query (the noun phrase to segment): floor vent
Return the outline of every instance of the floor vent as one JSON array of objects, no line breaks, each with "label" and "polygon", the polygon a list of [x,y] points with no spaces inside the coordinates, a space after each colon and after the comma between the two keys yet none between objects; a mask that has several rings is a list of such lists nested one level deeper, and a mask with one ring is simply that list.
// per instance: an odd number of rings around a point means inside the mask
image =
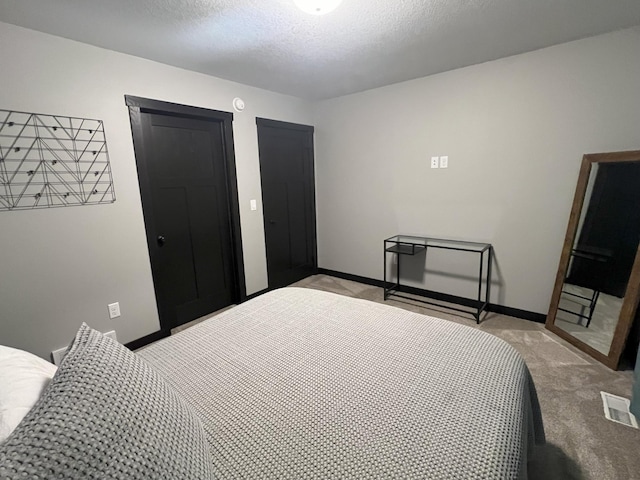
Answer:
[{"label": "floor vent", "polygon": [[636,418],[629,410],[630,402],[628,399],[610,394],[605,392],[601,392],[605,417],[609,420],[638,429],[638,424]]}]

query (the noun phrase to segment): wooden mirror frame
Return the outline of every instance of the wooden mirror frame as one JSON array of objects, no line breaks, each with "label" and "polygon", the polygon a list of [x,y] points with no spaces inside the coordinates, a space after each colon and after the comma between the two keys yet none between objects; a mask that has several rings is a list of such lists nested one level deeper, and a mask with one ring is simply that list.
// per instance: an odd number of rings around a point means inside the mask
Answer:
[{"label": "wooden mirror frame", "polygon": [[595,163],[632,162],[640,162],[640,150],[632,151],[589,154],[584,155],[582,162],[568,225],[548,314],[545,326],[549,330],[612,369],[617,369],[638,305],[640,294],[640,242],[636,254],[610,349],[607,356],[574,336],[554,324],[571,253],[574,243],[592,166]]}]

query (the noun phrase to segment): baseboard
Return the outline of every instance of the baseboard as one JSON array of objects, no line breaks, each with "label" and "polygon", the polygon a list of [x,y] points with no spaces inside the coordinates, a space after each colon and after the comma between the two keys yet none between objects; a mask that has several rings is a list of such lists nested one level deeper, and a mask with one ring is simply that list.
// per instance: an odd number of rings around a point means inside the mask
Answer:
[{"label": "baseboard", "polygon": [[124,345],[128,349],[133,351],[148,345],[163,338],[170,336],[170,331],[160,330],[153,333],[133,341],[128,343]]},{"label": "baseboard", "polygon": [[[171,335],[170,330],[160,330],[158,331],[128,343],[124,345],[128,349],[133,351],[148,345],[156,341]],[[271,289],[267,288],[260,291],[254,293],[250,295],[246,295],[241,298],[239,303],[243,303],[247,301],[257,297],[269,291]]]},{"label": "baseboard", "polygon": [[318,274],[322,274],[334,277],[357,282],[378,287],[383,288],[383,281],[370,278],[347,273],[330,270],[322,268],[318,268]]},{"label": "baseboard", "polygon": [[[400,291],[411,294],[446,302],[454,303],[468,307],[475,307],[477,301],[466,298],[409,286],[401,286]],[[488,311],[540,323],[545,323],[547,315],[538,313],[510,307],[491,303],[487,307]],[[318,268],[318,273],[382,288],[384,281],[356,275],[322,268]]]},{"label": "baseboard", "polygon": [[243,303],[247,301],[257,297],[266,293],[270,291],[272,289],[266,288],[264,289],[259,291],[245,297],[245,299],[240,303]]},{"label": "baseboard", "polygon": [[494,304],[489,304],[488,310],[492,312],[514,317],[523,319],[531,321],[538,323],[545,323],[548,315],[515,308]]},{"label": "baseboard", "polygon": [[[422,296],[436,300],[460,305],[471,308],[477,308],[477,301],[463,297],[458,296],[409,286],[401,285],[398,290],[399,292],[406,293],[418,296]],[[486,310],[489,310],[488,306]]]}]

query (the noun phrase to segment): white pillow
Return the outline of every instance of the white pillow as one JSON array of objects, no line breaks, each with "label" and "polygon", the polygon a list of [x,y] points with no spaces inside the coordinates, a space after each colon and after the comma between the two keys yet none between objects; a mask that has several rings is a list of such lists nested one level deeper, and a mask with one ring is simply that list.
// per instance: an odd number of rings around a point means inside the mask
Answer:
[{"label": "white pillow", "polygon": [[56,366],[28,352],[0,345],[0,444],[4,441],[31,409],[40,397],[43,391],[57,370]]}]

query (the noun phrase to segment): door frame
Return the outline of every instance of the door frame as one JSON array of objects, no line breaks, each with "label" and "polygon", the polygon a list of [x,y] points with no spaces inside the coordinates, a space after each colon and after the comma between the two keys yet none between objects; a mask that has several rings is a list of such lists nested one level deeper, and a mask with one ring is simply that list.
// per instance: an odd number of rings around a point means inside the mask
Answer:
[{"label": "door frame", "polygon": [[[259,134],[258,130],[260,127],[286,129],[300,131],[308,133],[310,142],[306,146],[308,150],[310,168],[311,180],[313,187],[313,194],[311,198],[312,230],[312,237],[313,267],[316,274],[318,271],[317,234],[316,188],[315,175],[314,129],[315,130],[313,126],[288,122],[256,117],[256,135],[258,139],[259,161],[261,173],[261,189],[262,187],[262,161],[260,157]],[[265,256],[268,255],[266,242],[267,222],[266,216],[263,216],[263,226],[265,234]],[[267,290],[275,288],[269,284]]]},{"label": "door frame", "polygon": [[[153,271],[153,256],[158,247],[155,241],[155,221],[152,213],[154,208],[152,198],[151,182],[145,159],[147,147],[144,142],[142,120],[142,113],[159,114],[221,123],[227,188],[229,197],[229,215],[233,261],[233,301],[240,304],[246,300],[246,284],[243,257],[240,216],[232,122],[233,118],[233,113],[127,95],[125,95],[125,103],[129,110],[135,157],[136,162],[150,263]],[[158,305],[158,297],[159,293],[154,279],[154,288],[160,323],[161,331],[168,334],[171,327],[166,320],[161,317]]]}]

